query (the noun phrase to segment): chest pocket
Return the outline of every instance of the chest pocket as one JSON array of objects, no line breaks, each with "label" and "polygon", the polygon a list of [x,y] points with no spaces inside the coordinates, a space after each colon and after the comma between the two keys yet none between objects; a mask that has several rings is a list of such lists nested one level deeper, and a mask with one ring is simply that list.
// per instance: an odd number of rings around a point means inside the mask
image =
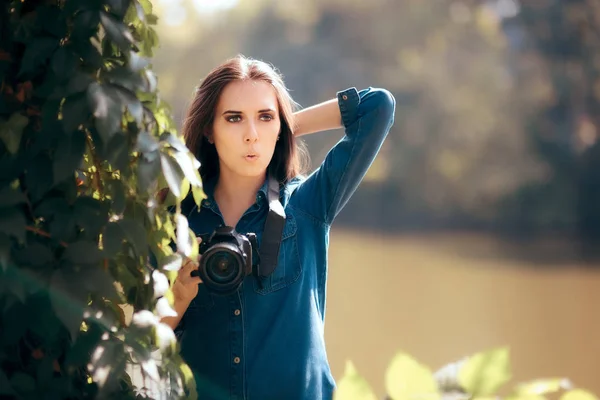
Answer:
[{"label": "chest pocket", "polygon": [[[255,292],[263,295],[286,288],[295,282],[299,277],[302,271],[302,268],[299,257],[297,238],[297,227],[296,220],[293,214],[287,213],[280,247],[277,267],[271,275],[263,278],[253,279]],[[262,236],[259,234],[257,238],[260,246]]]}]

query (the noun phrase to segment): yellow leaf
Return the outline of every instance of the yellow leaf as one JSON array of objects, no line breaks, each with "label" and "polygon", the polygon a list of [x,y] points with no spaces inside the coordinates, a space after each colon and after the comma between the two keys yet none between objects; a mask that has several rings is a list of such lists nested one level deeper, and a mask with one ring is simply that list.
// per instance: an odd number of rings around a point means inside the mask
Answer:
[{"label": "yellow leaf", "polygon": [[598,399],[595,395],[588,391],[583,389],[574,389],[567,392],[561,396],[560,400],[598,400]]},{"label": "yellow leaf", "polygon": [[363,377],[359,375],[356,369],[351,361],[347,361],[344,375],[338,382],[336,391],[334,394],[334,400],[375,400],[377,399],[372,389],[368,383]]},{"label": "yellow leaf", "polygon": [[541,395],[556,392],[562,389],[570,389],[572,386],[571,382],[565,378],[547,378],[545,379],[537,379],[532,381],[526,382],[520,384],[516,387],[516,391],[517,395]]},{"label": "yellow leaf", "polygon": [[427,367],[421,364],[405,353],[399,353],[394,358],[387,369],[385,379],[387,394],[394,400],[438,400],[440,397],[437,385],[432,373]]},{"label": "yellow leaf", "polygon": [[459,383],[466,391],[474,396],[488,396],[492,395],[504,384],[509,381],[511,377],[509,357],[509,352],[507,347],[502,347],[474,354],[468,359],[459,373]]}]

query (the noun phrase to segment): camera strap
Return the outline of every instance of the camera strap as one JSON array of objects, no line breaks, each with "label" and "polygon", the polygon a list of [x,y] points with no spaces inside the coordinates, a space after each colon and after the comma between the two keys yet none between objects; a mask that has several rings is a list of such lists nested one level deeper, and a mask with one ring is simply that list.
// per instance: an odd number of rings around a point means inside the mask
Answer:
[{"label": "camera strap", "polygon": [[268,195],[269,211],[265,223],[259,251],[259,261],[257,269],[258,276],[267,277],[276,269],[278,261],[281,241],[285,224],[286,218],[285,212],[279,198],[279,182],[269,173],[268,182]]}]

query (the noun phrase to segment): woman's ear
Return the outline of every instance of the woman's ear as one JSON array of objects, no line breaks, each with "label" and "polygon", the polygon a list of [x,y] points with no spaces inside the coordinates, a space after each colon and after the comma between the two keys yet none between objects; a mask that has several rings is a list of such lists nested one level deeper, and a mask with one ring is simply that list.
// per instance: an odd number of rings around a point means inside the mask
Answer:
[{"label": "woman's ear", "polygon": [[204,137],[210,144],[214,144],[213,138],[212,137],[212,133],[209,132],[204,135]]}]

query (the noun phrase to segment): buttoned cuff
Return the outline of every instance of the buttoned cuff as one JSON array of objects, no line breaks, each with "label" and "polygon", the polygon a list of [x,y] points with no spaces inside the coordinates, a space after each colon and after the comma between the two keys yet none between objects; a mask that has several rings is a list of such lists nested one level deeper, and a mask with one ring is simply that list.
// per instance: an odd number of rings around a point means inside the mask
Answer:
[{"label": "buttoned cuff", "polygon": [[360,97],[358,92],[355,87],[351,87],[342,91],[337,92],[337,97],[343,124],[345,128],[349,126],[357,119],[358,108],[360,101]]}]

